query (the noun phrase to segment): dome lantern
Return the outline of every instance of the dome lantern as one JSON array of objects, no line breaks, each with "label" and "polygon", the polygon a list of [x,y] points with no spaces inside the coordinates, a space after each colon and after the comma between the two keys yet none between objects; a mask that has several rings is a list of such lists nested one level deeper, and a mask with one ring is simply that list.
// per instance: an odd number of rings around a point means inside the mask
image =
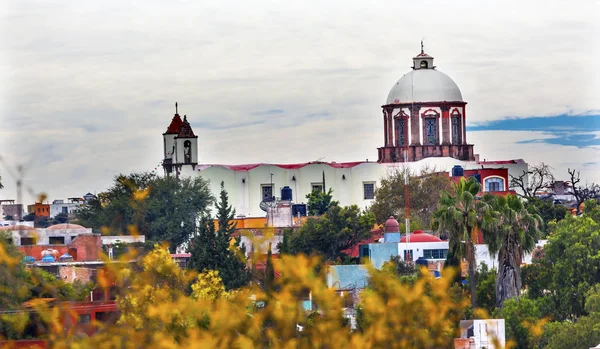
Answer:
[{"label": "dome lantern", "polygon": [[421,52],[417,56],[413,57],[413,65],[412,69],[414,70],[423,69],[435,69],[435,66],[433,64],[433,57],[424,52],[423,40],[421,40]]}]

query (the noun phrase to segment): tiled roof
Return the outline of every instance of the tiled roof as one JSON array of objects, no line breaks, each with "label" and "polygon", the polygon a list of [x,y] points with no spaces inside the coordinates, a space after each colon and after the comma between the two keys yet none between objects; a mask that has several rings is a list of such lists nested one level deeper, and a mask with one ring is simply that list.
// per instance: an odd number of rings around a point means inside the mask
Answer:
[{"label": "tiled roof", "polygon": [[88,229],[80,225],[76,224],[62,223],[63,224],[59,224],[53,225],[47,228],[49,230],[53,230],[72,229]]},{"label": "tiled roof", "polygon": [[187,120],[186,116],[184,116],[184,118],[179,130],[178,136],[176,137],[181,138],[191,138],[196,137],[192,130],[191,126]]},{"label": "tiled roof", "polygon": [[182,121],[179,115],[177,114],[175,114],[165,134],[178,134],[182,125]]}]

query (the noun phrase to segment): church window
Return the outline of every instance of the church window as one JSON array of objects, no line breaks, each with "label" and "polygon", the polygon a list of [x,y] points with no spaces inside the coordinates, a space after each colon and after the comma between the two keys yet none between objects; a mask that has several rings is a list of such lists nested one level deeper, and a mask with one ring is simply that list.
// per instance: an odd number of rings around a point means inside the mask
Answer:
[{"label": "church window", "polygon": [[397,138],[398,142],[397,145],[402,148],[405,144],[406,140],[405,128],[405,124],[406,120],[402,118],[397,120]]},{"label": "church window", "polygon": [[191,141],[187,140],[184,143],[184,163],[191,163]]},{"label": "church window", "polygon": [[321,183],[311,183],[312,191],[313,192],[322,192],[323,190],[323,184]]},{"label": "church window", "polygon": [[455,117],[453,117],[452,120],[452,143],[455,144],[459,144],[459,118]]},{"label": "church window", "polygon": [[485,184],[486,192],[493,192],[504,191],[504,179],[496,177],[491,177],[493,178],[489,178],[485,179]]},{"label": "church window", "polygon": [[271,184],[261,185],[262,199],[262,201],[273,201],[273,192],[272,188],[273,188]]},{"label": "church window", "polygon": [[49,243],[50,245],[54,245],[61,244],[59,245],[65,244],[65,238],[62,236],[50,236],[49,239]]},{"label": "church window", "polygon": [[428,145],[432,145],[437,143],[437,130],[436,119],[434,118],[427,118],[425,119],[426,125],[426,132],[425,143]]},{"label": "church window", "polygon": [[420,64],[420,68],[428,68],[428,64],[427,61],[423,60],[425,61],[421,61]]},{"label": "church window", "polygon": [[370,182],[372,183],[363,183],[363,187],[364,199],[366,200],[370,200],[374,199],[374,183]]}]

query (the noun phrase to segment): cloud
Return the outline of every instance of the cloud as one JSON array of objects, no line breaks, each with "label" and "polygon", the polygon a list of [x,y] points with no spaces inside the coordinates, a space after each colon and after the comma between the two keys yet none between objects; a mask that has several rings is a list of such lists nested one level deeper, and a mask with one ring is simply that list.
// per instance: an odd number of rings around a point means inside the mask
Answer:
[{"label": "cloud", "polygon": [[519,144],[542,143],[564,145],[569,146],[586,147],[600,145],[600,138],[597,134],[600,130],[600,113],[594,114],[598,111],[589,111],[576,115],[563,114],[554,116],[547,116],[515,117],[478,124],[467,127],[467,131],[492,131],[496,130],[513,131],[540,131],[551,137],[529,139],[524,139],[517,142]]},{"label": "cloud", "polygon": [[[28,164],[27,184],[35,191],[48,191],[51,198],[64,198],[105,189],[115,175],[121,172],[153,170],[162,158],[162,135],[174,114],[174,102],[179,101],[179,114],[187,114],[197,136],[201,163],[302,162],[324,157],[326,161],[375,160],[383,139],[381,106],[394,83],[408,71],[424,35],[426,51],[435,57],[436,66],[455,80],[467,102],[468,139],[474,141],[476,150],[489,159],[521,157],[532,163],[546,161],[563,167],[564,158],[593,172],[597,165],[582,165],[597,157],[597,112],[589,112],[593,125],[555,120],[554,116],[579,114],[599,109],[597,98],[600,82],[591,72],[599,58],[598,22],[587,14],[596,12],[592,2],[569,6],[559,1],[545,1],[543,9],[534,3],[511,1],[502,5],[472,0],[458,3],[428,1],[406,4],[391,0],[374,4],[355,0],[323,2],[290,1],[278,6],[266,1],[173,2],[147,1],[142,7],[115,0],[99,2],[47,2],[26,0],[10,2],[0,16],[0,122],[0,153],[10,165]],[[509,115],[547,115],[548,126],[536,118],[534,124],[493,124]],[[15,197],[15,185],[7,181],[0,197]],[[398,13],[412,13],[398,22]],[[0,167],[4,179],[6,170]]]}]

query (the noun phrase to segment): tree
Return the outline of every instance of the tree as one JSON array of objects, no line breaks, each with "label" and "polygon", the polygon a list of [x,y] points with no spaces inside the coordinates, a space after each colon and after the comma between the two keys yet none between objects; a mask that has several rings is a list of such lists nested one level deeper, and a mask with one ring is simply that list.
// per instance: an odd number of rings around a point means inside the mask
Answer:
[{"label": "tree", "polygon": [[576,214],[579,215],[581,214],[581,204],[590,199],[595,199],[600,193],[600,187],[595,184],[586,184],[585,186],[577,185],[581,182],[580,176],[580,172],[575,170],[567,169],[570,176],[570,181],[572,186],[573,194],[575,198],[576,204]]},{"label": "tree", "polygon": [[10,221],[14,220],[14,217],[11,215],[6,215],[4,218],[4,220]]},{"label": "tree", "polygon": [[293,232],[291,228],[287,228],[283,230],[282,237],[282,241],[277,244],[277,248],[278,248],[280,254],[289,254],[291,253],[290,238]]},{"label": "tree", "polygon": [[476,286],[476,295],[479,307],[484,309],[490,314],[492,314],[496,307],[496,285],[497,271],[494,269],[489,269],[485,263],[482,263],[477,270],[476,274],[476,278],[478,282]]},{"label": "tree", "polygon": [[503,308],[498,308],[494,315],[495,318],[500,318],[505,319],[506,335],[508,339],[512,339],[516,344],[516,349],[526,349],[535,348],[536,336],[528,329],[541,320],[541,313],[534,301],[526,297],[521,297],[520,299],[514,298],[506,300]]},{"label": "tree", "polygon": [[447,232],[449,237],[449,249],[453,255],[459,256],[467,260],[469,271],[469,280],[472,308],[476,309],[476,280],[475,271],[476,267],[475,250],[479,231],[486,232],[493,224],[493,218],[491,214],[491,208],[488,203],[478,199],[476,197],[480,190],[480,184],[472,177],[467,180],[461,177],[460,182],[452,184],[453,194],[446,190],[441,191],[438,207],[434,214],[434,222],[439,232]]},{"label": "tree", "polygon": [[[125,292],[116,299],[121,314],[117,324],[138,331],[147,331],[143,341],[148,341],[155,332],[163,330],[170,325],[164,322],[160,315],[149,311],[154,304],[175,302],[182,295],[181,291],[187,289],[192,279],[190,275],[181,270],[171,257],[168,247],[156,244],[154,250],[141,259],[136,270],[130,269],[112,270],[112,278],[116,279],[116,284]],[[185,321],[178,320],[176,328],[186,327]],[[106,284],[108,275],[98,281]]]},{"label": "tree", "polygon": [[404,217],[405,199],[405,195],[404,184],[406,171],[409,171],[409,185],[410,207],[411,229],[430,229],[432,222],[432,216],[437,206],[440,191],[444,189],[450,189],[450,181],[446,172],[436,172],[435,168],[425,168],[418,173],[412,172],[408,169],[398,170],[394,170],[381,180],[379,186],[375,192],[375,200],[369,209],[374,213],[377,224],[383,224],[390,216],[399,217]]},{"label": "tree", "polygon": [[43,216],[36,216],[36,220],[34,221],[35,227],[40,228],[46,228],[50,226],[52,222],[50,221],[49,217]]},{"label": "tree", "polygon": [[269,243],[267,256],[266,263],[264,279],[264,287],[267,292],[271,292],[275,290],[274,289],[275,276],[273,264],[271,247],[271,243]]},{"label": "tree", "polygon": [[527,269],[527,287],[531,297],[546,304],[547,313],[555,320],[561,321],[566,319],[573,321],[587,314],[585,308],[586,294],[594,284],[600,283],[600,259],[597,254],[600,249],[600,209],[594,200],[585,201],[586,211],[579,217],[569,216],[551,226],[552,230],[540,256],[535,261],[535,269]]},{"label": "tree", "polygon": [[581,317],[575,322],[564,321],[548,323],[544,328],[543,336],[538,347],[551,349],[564,348],[592,348],[600,342],[600,331],[597,330],[600,328],[600,284],[597,284],[586,293],[586,301],[585,306],[586,310],[589,315]]},{"label": "tree", "polygon": [[227,291],[226,291],[221,278],[218,271],[212,270],[208,270],[198,274],[196,282],[192,286],[192,292],[191,297],[196,300],[200,299],[215,300],[229,296]]},{"label": "tree", "polygon": [[54,218],[54,219],[56,222],[56,224],[67,223],[69,218],[67,213],[66,213],[60,212],[62,213],[58,213]]},{"label": "tree", "polygon": [[23,220],[26,221],[30,222],[35,221],[35,213],[29,213],[23,217]]},{"label": "tree", "polygon": [[5,231],[0,231],[0,309],[10,310],[17,307],[30,296],[30,286],[27,281],[28,277],[24,266],[21,262],[23,255],[13,243],[12,236]]},{"label": "tree", "polygon": [[191,252],[190,267],[200,272],[207,270],[214,270],[218,271],[227,290],[238,288],[247,284],[249,280],[249,274],[246,269],[245,260],[245,248],[241,243],[241,239],[232,237],[236,227],[234,219],[235,215],[235,211],[229,203],[227,194],[222,181],[221,185],[220,200],[216,203],[218,228],[216,230],[212,219],[206,216],[202,218],[198,232],[191,241],[190,254]]},{"label": "tree", "polygon": [[540,233],[539,228],[542,224],[541,218],[537,215],[529,213],[518,196],[509,194],[505,196],[494,196],[487,193],[485,200],[491,204],[495,221],[492,227],[484,231],[484,237],[492,256],[497,255],[499,261],[496,285],[496,306],[501,308],[505,300],[514,297],[518,298],[521,290],[521,266],[524,253],[530,252],[535,248],[537,239]]},{"label": "tree", "polygon": [[133,225],[138,233],[146,236],[146,240],[152,242],[168,242],[172,251],[187,241],[196,229],[196,220],[209,206],[213,201],[207,182],[200,177],[188,178],[177,178],[172,176],[160,177],[150,173],[133,173],[127,176],[121,175],[116,177],[113,186],[90,201],[78,211],[77,216],[80,224],[91,227],[97,232],[108,231],[114,234],[129,234]]},{"label": "tree", "polygon": [[544,238],[549,232],[549,223],[553,221],[559,221],[565,218],[565,215],[568,214],[568,208],[560,204],[555,204],[549,200],[543,200],[534,196],[533,198],[528,198],[524,204],[527,209],[530,213],[539,215],[543,222],[542,226],[540,227],[542,234],[539,238]]},{"label": "tree", "polygon": [[333,190],[331,188],[326,192],[323,190],[314,190],[310,193],[305,196],[308,200],[307,204],[308,214],[311,216],[320,216],[324,214],[328,211],[330,207],[338,205],[340,203],[337,201],[332,201],[333,194]]},{"label": "tree", "polygon": [[332,206],[322,217],[310,218],[301,226],[293,232],[289,242],[290,248],[290,252],[294,254],[302,253],[308,255],[317,254],[330,261],[343,256],[342,251],[351,248],[361,241],[370,236],[370,231],[373,227],[374,223],[374,215],[370,212],[363,212],[355,205],[346,207]]},{"label": "tree", "polygon": [[532,166],[517,176],[510,175],[510,186],[518,188],[523,193],[519,193],[520,196],[527,198],[532,198],[536,197],[536,193],[542,189],[550,187],[554,181],[554,177],[552,173],[552,168],[548,165],[542,163],[538,165]]}]

